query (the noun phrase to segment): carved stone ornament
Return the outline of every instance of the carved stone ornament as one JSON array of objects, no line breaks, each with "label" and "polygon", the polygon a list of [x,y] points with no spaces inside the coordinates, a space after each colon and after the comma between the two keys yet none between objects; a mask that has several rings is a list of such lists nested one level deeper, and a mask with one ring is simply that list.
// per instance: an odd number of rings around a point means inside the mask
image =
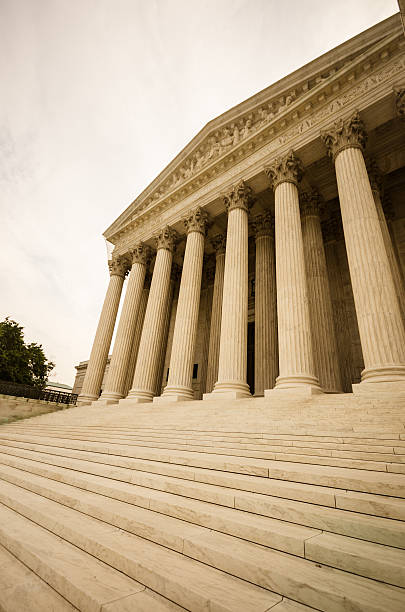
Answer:
[{"label": "carved stone ornament", "polygon": [[218,234],[210,238],[210,242],[217,256],[225,253],[226,249],[226,234]]},{"label": "carved stone ornament", "polygon": [[396,107],[398,115],[401,120],[405,121],[405,88],[401,88],[399,89],[394,89],[394,90],[396,97]]},{"label": "carved stone ornament", "polygon": [[348,148],[360,148],[363,152],[367,141],[367,135],[364,124],[360,117],[359,111],[354,111],[356,112],[347,119],[338,119],[334,124],[332,128],[321,133],[321,138],[327,148],[329,156],[334,160],[341,151]]},{"label": "carved stone ornament", "polygon": [[286,182],[290,182],[298,186],[303,174],[303,166],[301,161],[291,149],[285,157],[276,158],[272,164],[264,169],[274,191],[280,183]]},{"label": "carved stone ornament", "polygon": [[382,194],[383,182],[383,178],[382,173],[379,168],[374,158],[366,158],[366,164],[367,170],[372,190]]},{"label": "carved stone ornament", "polygon": [[273,236],[274,232],[274,219],[269,210],[263,214],[259,214],[252,220],[252,224],[256,239],[262,236]]},{"label": "carved stone ornament", "polygon": [[143,243],[138,243],[134,248],[129,250],[129,253],[131,264],[138,263],[145,265],[147,265],[150,259],[151,255],[151,250],[149,246]]},{"label": "carved stone ornament", "polygon": [[322,197],[317,190],[318,189],[313,188],[310,192],[302,192],[300,195],[300,204],[301,214],[305,216],[319,216],[323,210],[324,206],[324,202]]},{"label": "carved stone ornament", "polygon": [[201,233],[205,236],[208,219],[208,214],[201,208],[199,207],[189,212],[183,219],[183,222],[186,229],[186,233],[195,232]]},{"label": "carved stone ornament", "polygon": [[224,203],[226,207],[228,214],[232,210],[240,208],[248,212],[255,200],[253,194],[253,190],[242,180],[233,188],[231,192],[223,197]]},{"label": "carved stone ornament", "polygon": [[173,252],[175,244],[177,237],[177,232],[169,226],[165,226],[165,227],[161,229],[159,233],[155,236],[156,246],[157,250],[161,249],[165,249]]},{"label": "carved stone ornament", "polygon": [[128,260],[123,257],[113,257],[108,263],[109,271],[111,276],[115,275],[125,277],[128,272]]},{"label": "carved stone ornament", "polygon": [[170,279],[176,284],[179,280],[181,276],[182,271],[182,267],[175,263],[173,263],[172,266],[171,270],[171,274]]},{"label": "carved stone ornament", "polygon": [[333,242],[342,240],[344,236],[342,223],[340,217],[334,216],[322,223],[321,228],[325,243]]}]

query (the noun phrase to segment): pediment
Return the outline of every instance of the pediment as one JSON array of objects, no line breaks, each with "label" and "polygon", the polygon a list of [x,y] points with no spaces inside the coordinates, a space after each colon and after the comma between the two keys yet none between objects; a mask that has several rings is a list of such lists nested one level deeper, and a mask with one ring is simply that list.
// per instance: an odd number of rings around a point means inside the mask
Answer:
[{"label": "pediment", "polygon": [[399,15],[395,15],[330,51],[209,122],[130,205],[103,234],[109,241],[116,243],[129,226],[134,227],[139,219],[154,210],[158,213],[196,190],[226,168],[229,164],[244,158],[264,139],[289,127],[306,113],[311,113],[314,103],[321,103],[324,90],[333,88],[335,83],[341,83],[344,78],[349,78],[356,63],[370,61],[374,54],[381,62],[384,48],[401,34],[401,26]]}]

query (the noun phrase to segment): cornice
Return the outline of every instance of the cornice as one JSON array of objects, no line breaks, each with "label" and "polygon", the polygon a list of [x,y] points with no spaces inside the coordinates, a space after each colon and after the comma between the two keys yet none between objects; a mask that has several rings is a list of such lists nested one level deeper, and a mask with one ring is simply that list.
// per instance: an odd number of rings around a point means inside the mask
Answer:
[{"label": "cornice", "polygon": [[[314,125],[314,118],[319,119],[318,109],[324,109],[325,115],[331,115],[348,103],[350,98],[357,94],[355,83],[368,75],[370,79],[366,86],[370,90],[381,82],[381,77],[377,74],[380,69],[387,66],[387,62],[401,53],[400,44],[403,35],[398,31],[373,46],[336,70],[332,68],[332,73],[306,92],[302,92],[264,125],[252,131],[251,135],[242,140],[206,167],[160,198],[144,207],[137,205],[130,220],[116,232],[110,235],[106,231],[105,236],[111,241],[117,243],[127,233],[140,230],[151,217],[158,217],[175,206],[193,193],[214,180],[234,165],[250,156],[256,151],[269,144],[275,142],[281,147],[288,141],[293,132],[297,137]],[[392,74],[402,71],[405,63],[393,67]],[[384,80],[391,75],[384,74]],[[256,110],[262,109],[263,103]],[[120,220],[121,216],[110,229]]]}]

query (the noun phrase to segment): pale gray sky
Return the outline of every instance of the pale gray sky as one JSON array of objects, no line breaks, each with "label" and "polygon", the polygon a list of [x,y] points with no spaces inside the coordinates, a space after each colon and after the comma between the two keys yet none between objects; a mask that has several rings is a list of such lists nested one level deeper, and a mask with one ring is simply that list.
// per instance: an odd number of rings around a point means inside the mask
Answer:
[{"label": "pale gray sky", "polygon": [[27,340],[42,343],[48,357],[57,363],[51,379],[73,384],[75,363],[88,358],[108,281],[103,231],[209,120],[339,44],[398,11],[397,0],[147,0],[0,0],[0,196],[1,200],[0,319],[8,315],[24,326]]}]

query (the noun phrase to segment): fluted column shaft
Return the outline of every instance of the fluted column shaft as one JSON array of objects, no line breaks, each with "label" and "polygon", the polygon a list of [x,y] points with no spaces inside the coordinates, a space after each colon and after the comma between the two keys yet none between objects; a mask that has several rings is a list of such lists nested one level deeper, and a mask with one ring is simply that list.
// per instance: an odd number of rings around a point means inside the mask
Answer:
[{"label": "fluted column shaft", "polygon": [[104,391],[99,400],[111,403],[116,402],[124,396],[125,381],[129,364],[139,307],[145,279],[146,268],[149,258],[149,248],[139,243],[130,253],[132,260],[132,265],[128,280],[126,292],[120,318]]},{"label": "fluted column shaft", "polygon": [[104,302],[95,337],[81,392],[78,399],[78,404],[87,404],[98,399],[104,374],[118,310],[122,289],[126,271],[126,262],[119,259],[115,259],[110,266],[110,280]]},{"label": "fluted column shaft", "polygon": [[[155,396],[159,396],[162,391],[162,387],[163,373],[167,348],[169,329],[173,300],[174,290],[176,282],[172,273],[169,287],[169,293],[167,302],[167,306],[164,325],[163,338],[159,359],[159,366],[157,372],[157,376],[155,386]],[[177,264],[172,264],[172,271],[173,273],[173,267]]]},{"label": "fluted column shaft", "polygon": [[327,270],[325,253],[319,213],[319,195],[314,192],[309,194],[303,194],[301,205],[302,211],[302,228],[310,313],[314,359],[315,373],[323,390],[327,392],[342,392],[342,387],[338,356],[338,351],[334,327],[332,305]]},{"label": "fluted column shaft", "polygon": [[305,265],[304,252],[297,185],[301,177],[302,169],[301,163],[292,151],[286,156],[278,159],[266,171],[275,191],[275,229],[276,251],[277,307],[279,352],[279,375],[276,381],[276,389],[300,389],[304,393],[320,392],[319,383],[315,375]]},{"label": "fluted column shaft", "polygon": [[405,331],[379,219],[362,151],[366,138],[364,127],[357,112],[353,117],[337,126],[334,131],[323,136],[325,142],[334,157],[336,174],[346,246],[363,354],[365,367],[362,373],[362,383],[405,382]]},{"label": "fluted column shaft", "polygon": [[[248,312],[248,211],[253,199],[251,190],[242,180],[224,200],[228,210],[228,221],[224,276],[224,280],[218,372],[218,379],[215,385],[213,393],[215,397],[229,398],[250,397],[250,391],[247,382],[247,334]],[[204,398],[209,399],[212,394],[205,394]]]},{"label": "fluted column shaft", "polygon": [[254,220],[256,251],[255,276],[255,396],[264,396],[264,390],[273,388],[278,374],[278,353],[276,297],[275,255],[274,250],[274,223],[269,213],[261,215]]},{"label": "fluted column shaft", "polygon": [[[213,294],[210,329],[206,388],[207,393],[212,391],[217,380],[218,376],[219,351],[220,347],[221,322],[223,294],[225,261],[225,236],[220,236],[218,242],[216,249],[216,262]],[[215,249],[216,242],[213,245]]]},{"label": "fluted column shaft", "polygon": [[177,401],[194,399],[194,394],[192,386],[192,376],[200,298],[204,248],[206,214],[200,209],[191,213],[185,220],[187,231],[187,239],[183,265],[174,331],[168,382],[161,397],[155,401]]},{"label": "fluted column shaft", "polygon": [[144,287],[141,297],[135,326],[135,330],[132,345],[130,359],[129,359],[127,371],[124,388],[124,397],[126,397],[132,385],[141,336],[149,293],[150,284]]},{"label": "fluted column shaft", "polygon": [[124,403],[131,402],[145,402],[152,401],[154,394],[160,354],[161,345],[163,338],[165,319],[170,282],[170,275],[172,263],[172,253],[174,246],[174,232],[168,227],[161,231],[157,239],[157,251],[149,295],[141,337],[132,388],[126,399],[120,401]]},{"label": "fluted column shaft", "polygon": [[361,379],[367,381],[394,380],[399,377],[405,378],[405,332],[380,223],[370,185],[362,152],[359,148],[346,148],[337,155],[335,165],[346,245],[365,366]]}]

